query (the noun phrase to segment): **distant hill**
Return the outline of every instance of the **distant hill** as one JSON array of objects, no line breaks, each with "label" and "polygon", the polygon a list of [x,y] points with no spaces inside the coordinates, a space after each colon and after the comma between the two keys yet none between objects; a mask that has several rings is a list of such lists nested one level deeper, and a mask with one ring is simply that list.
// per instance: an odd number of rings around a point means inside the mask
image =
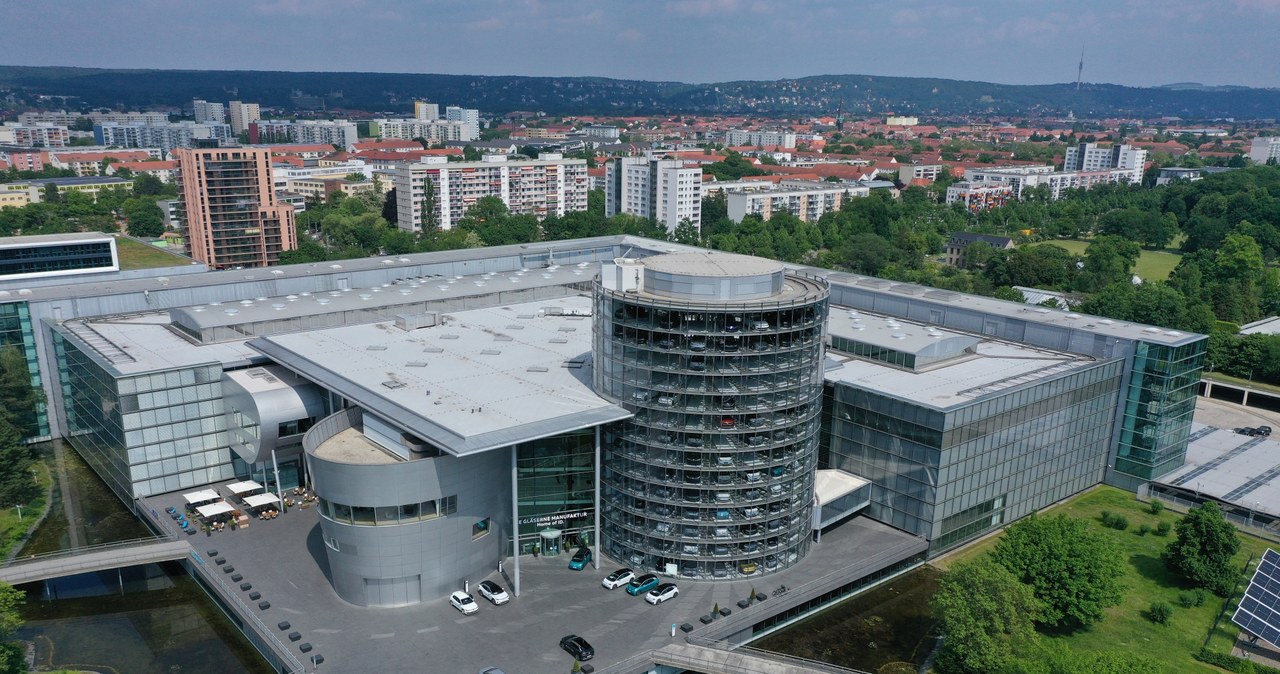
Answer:
[{"label": "distant hill", "polygon": [[194,98],[222,101],[234,98],[279,107],[320,107],[395,112],[407,112],[414,97],[493,112],[540,110],[552,114],[640,115],[686,113],[703,114],[832,114],[840,105],[849,114],[895,113],[940,116],[963,115],[1053,115],[1073,113],[1078,117],[1149,116],[1171,115],[1189,119],[1228,117],[1243,119],[1275,117],[1280,109],[1280,90],[1178,85],[1144,88],[1088,83],[1077,92],[1074,84],[1014,85],[929,78],[829,75],[772,81],[744,81],[698,84],[576,77],[479,76],[390,73],[151,70],[0,66],[0,89],[15,89],[21,98],[39,94],[76,97],[68,105],[138,107],[181,103]]}]

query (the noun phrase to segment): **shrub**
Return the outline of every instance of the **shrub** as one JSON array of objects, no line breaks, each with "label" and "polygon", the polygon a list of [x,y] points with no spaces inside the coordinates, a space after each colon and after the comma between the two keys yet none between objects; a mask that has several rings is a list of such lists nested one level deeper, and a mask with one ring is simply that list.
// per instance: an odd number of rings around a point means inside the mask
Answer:
[{"label": "shrub", "polygon": [[1233,656],[1213,651],[1207,648],[1202,648],[1192,656],[1198,660],[1224,669],[1232,672],[1243,673],[1248,672],[1256,674],[1280,674],[1280,669],[1262,665]]},{"label": "shrub", "polygon": [[1159,515],[1163,512],[1164,508],[1163,502],[1153,499],[1149,505],[1149,509],[1152,515]]},{"label": "shrub", "polygon": [[1181,592],[1178,596],[1178,603],[1185,608],[1189,608],[1201,606],[1205,603],[1207,596],[1206,591],[1200,588]]},{"label": "shrub", "polygon": [[1111,528],[1122,531],[1127,529],[1129,525],[1129,521],[1125,517],[1117,515],[1112,520],[1111,525],[1110,523]]},{"label": "shrub", "polygon": [[1153,602],[1148,609],[1148,619],[1157,624],[1163,625],[1167,625],[1172,617],[1173,607],[1165,602]]},{"label": "shrub", "polygon": [[1138,529],[1136,533],[1140,536],[1144,536],[1152,531],[1152,527],[1150,525],[1143,523]]},{"label": "shrub", "polygon": [[1157,526],[1155,531],[1156,535],[1161,536],[1167,536],[1171,532],[1172,528],[1171,524],[1168,522],[1160,522]]}]

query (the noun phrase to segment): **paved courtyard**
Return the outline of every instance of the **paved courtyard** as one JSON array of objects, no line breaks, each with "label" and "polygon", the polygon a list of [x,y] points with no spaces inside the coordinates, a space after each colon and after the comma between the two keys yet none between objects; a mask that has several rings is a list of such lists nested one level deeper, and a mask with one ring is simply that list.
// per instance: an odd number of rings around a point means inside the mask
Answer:
[{"label": "paved courtyard", "polygon": [[[521,559],[521,595],[505,605],[494,607],[474,592],[480,577],[469,580],[481,610],[467,617],[450,607],[446,597],[433,597],[419,605],[396,609],[356,607],[338,599],[326,577],[327,565],[316,509],[294,509],[272,521],[253,520],[248,529],[184,536],[202,556],[214,548],[272,607],[257,614],[271,628],[286,619],[325,660],[318,671],[444,672],[473,673],[486,666],[500,667],[508,674],[569,673],[573,660],[557,646],[560,638],[573,632],[586,638],[595,648],[597,669],[685,637],[670,637],[672,623],[694,623],[716,604],[729,609],[753,589],[768,593],[781,584],[794,587],[914,538],[889,527],[857,516],[825,534],[801,564],[768,577],[730,582],[678,581],[680,597],[656,607],[621,590],[605,591],[599,581],[618,565],[604,558],[598,571],[592,567],[579,572],[567,570],[568,555]],[[182,496],[176,493],[144,499],[156,511],[181,504]],[[495,571],[488,577],[511,588]],[[509,558],[504,565],[508,576],[515,571]]]}]

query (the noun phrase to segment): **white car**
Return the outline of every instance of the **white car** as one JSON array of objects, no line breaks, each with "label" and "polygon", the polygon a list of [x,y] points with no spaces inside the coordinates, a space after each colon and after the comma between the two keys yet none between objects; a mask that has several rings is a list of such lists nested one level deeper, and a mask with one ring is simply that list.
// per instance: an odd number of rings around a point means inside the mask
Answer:
[{"label": "white car", "polygon": [[469,593],[457,591],[450,595],[450,604],[455,608],[464,614],[469,615],[478,612],[478,606]]},{"label": "white car", "polygon": [[489,580],[482,580],[479,585],[479,593],[485,598],[495,605],[501,605],[510,601],[510,597],[506,591],[498,584]]},{"label": "white car", "polygon": [[623,568],[615,571],[602,580],[602,586],[607,589],[612,590],[627,585],[635,576],[634,572],[628,568]]},{"label": "white car", "polygon": [[679,591],[676,585],[672,583],[664,583],[649,591],[645,596],[645,600],[651,604],[656,605],[678,596]]}]

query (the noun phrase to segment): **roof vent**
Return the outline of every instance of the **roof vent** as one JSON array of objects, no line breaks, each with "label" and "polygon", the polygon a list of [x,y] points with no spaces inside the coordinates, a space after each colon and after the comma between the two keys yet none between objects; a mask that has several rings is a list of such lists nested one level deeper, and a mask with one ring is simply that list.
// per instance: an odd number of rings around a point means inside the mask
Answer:
[{"label": "roof vent", "polygon": [[1160,328],[1152,327],[1148,327],[1143,329],[1143,333],[1157,334],[1161,332]]},{"label": "roof vent", "polygon": [[1073,320],[1080,319],[1081,315],[1077,313],[1068,313],[1064,316],[1068,319]]},{"label": "roof vent", "polygon": [[406,367],[419,368],[426,367],[428,364],[422,361],[414,361],[406,363]]},{"label": "roof vent", "polygon": [[389,389],[398,389],[403,388],[407,386],[407,384],[403,382],[395,380],[389,380],[381,383],[381,385]]},{"label": "roof vent", "polygon": [[325,305],[330,304],[331,300],[327,298],[317,298],[317,303],[321,305]]},{"label": "roof vent", "polygon": [[274,303],[271,305],[273,309],[279,311],[285,308],[286,305],[283,303]]},{"label": "roof vent", "polygon": [[529,372],[547,372],[550,370],[546,367],[542,366],[529,366],[526,371]]},{"label": "roof vent", "polygon": [[228,309],[224,309],[224,313],[228,315],[234,315],[238,314],[239,310],[235,308],[226,308]]},{"label": "roof vent", "polygon": [[1180,337],[1184,334],[1178,331],[1171,330],[1164,333],[1167,335],[1173,337]]},{"label": "roof vent", "polygon": [[337,270],[342,269],[342,265],[338,264],[332,264],[328,266],[330,267],[329,268]]},{"label": "roof vent", "polygon": [[455,340],[459,339],[459,335],[455,334],[444,334],[440,335],[440,339],[449,340]]},{"label": "roof vent", "polygon": [[891,335],[893,339],[902,340],[906,338],[908,336],[904,333],[892,333],[892,335]]},{"label": "roof vent", "polygon": [[479,352],[481,356],[482,355],[500,355],[502,351],[493,349],[484,349]]},{"label": "roof vent", "polygon": [[1098,324],[1106,325],[1110,325],[1114,324],[1114,321],[1110,319],[1105,319],[1105,318],[1097,321]]},{"label": "roof vent", "polygon": [[1038,313],[1043,314],[1047,314],[1051,313],[1050,309],[1046,308],[1039,308],[1035,310]]},{"label": "roof vent", "polygon": [[366,351],[385,351],[389,348],[385,345],[370,345],[366,347]]},{"label": "roof vent", "polygon": [[430,346],[432,347],[425,347],[423,350],[424,353],[443,353],[443,349],[439,347]]}]

